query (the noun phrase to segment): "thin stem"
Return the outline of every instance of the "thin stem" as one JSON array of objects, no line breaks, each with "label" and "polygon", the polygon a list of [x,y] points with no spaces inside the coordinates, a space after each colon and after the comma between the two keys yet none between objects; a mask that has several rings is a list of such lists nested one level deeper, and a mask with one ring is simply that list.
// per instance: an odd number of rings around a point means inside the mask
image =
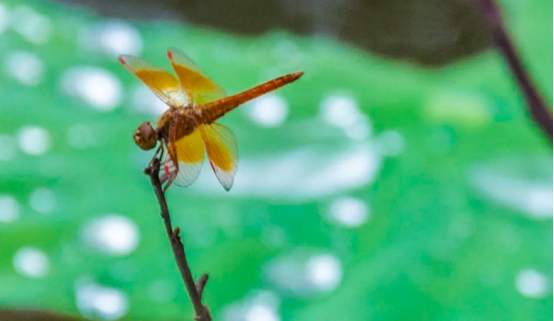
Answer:
[{"label": "thin stem", "polygon": [[527,101],[527,106],[531,115],[536,123],[552,143],[553,135],[553,122],[552,113],[538,91],[524,67],[512,41],[509,36],[504,25],[499,8],[494,0],[477,0],[485,20],[490,30],[490,33],[498,49],[504,56],[512,73],[516,80]]},{"label": "thin stem", "polygon": [[202,304],[201,298],[201,294],[207,280],[207,276],[200,279],[204,284],[200,291],[196,287],[185,253],[183,244],[180,237],[180,228],[173,229],[165,195],[163,191],[159,175],[160,169],[160,159],[155,156],[150,165],[145,169],[145,173],[149,176],[159,204],[162,218],[164,222],[165,230],[170,242],[174,257],[187,290],[188,294],[196,312],[194,319],[200,321],[211,321],[211,316],[207,307]]}]

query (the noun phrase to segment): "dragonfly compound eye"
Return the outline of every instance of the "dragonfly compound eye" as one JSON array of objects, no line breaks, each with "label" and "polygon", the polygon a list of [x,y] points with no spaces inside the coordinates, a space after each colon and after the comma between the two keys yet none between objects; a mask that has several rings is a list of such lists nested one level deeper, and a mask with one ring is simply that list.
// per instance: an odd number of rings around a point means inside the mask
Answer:
[{"label": "dragonfly compound eye", "polygon": [[133,135],[134,140],[136,145],[143,150],[148,150],[152,149],[156,146],[157,142],[157,133],[156,131],[149,122],[142,122],[135,131]]}]

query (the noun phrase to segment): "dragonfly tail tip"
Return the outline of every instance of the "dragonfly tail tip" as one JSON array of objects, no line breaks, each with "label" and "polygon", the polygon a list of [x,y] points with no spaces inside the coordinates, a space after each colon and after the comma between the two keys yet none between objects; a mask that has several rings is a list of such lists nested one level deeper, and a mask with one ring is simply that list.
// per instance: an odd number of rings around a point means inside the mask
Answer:
[{"label": "dragonfly tail tip", "polygon": [[300,72],[295,72],[291,74],[290,75],[291,78],[290,81],[291,82],[295,81],[301,77],[304,73],[303,71],[298,71]]}]

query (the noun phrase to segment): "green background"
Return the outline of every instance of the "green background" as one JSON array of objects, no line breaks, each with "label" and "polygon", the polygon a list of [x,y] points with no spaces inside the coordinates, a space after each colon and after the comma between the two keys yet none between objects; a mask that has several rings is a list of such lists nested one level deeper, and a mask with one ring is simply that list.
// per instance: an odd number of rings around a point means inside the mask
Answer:
[{"label": "green background", "polygon": [[[171,22],[118,21],[139,34],[143,59],[169,69],[165,51],[172,46],[181,48],[230,94],[289,72],[304,70],[304,77],[274,94],[279,106],[251,103],[225,116],[222,122],[235,131],[241,156],[235,186],[226,194],[206,164],[198,182],[186,189],[172,187],[167,194],[174,224],[182,228],[185,247],[194,274],[210,273],[205,299],[216,320],[552,320],[552,148],[527,117],[524,103],[501,57],[491,51],[436,69],[426,69],[400,62],[386,60],[323,38],[304,38],[277,31],[255,39]],[[8,0],[1,5],[12,22],[0,29],[0,138],[0,276],[0,308],[38,307],[92,319],[159,320],[186,320],[194,313],[179,278],[148,179],[141,173],[153,153],[140,151],[130,139],[135,127],[144,120],[154,121],[158,114],[138,108],[133,96],[142,85],[118,63],[116,54],[98,48],[84,30],[111,22],[82,10],[38,1]],[[523,2],[503,1],[511,31],[528,69],[548,102],[552,102],[552,0]],[[119,99],[103,111],[87,102],[77,90],[91,91],[90,84],[74,82],[67,71],[92,67],[119,83]],[[25,126],[38,126],[47,131],[48,149],[36,156],[25,152]],[[26,83],[17,77],[19,68],[13,54],[23,52],[39,59],[43,73]],[[269,127],[253,120],[254,111],[282,107],[284,103],[289,113],[283,122]],[[138,239],[121,253],[86,240],[90,229],[125,247],[127,232]],[[37,275],[17,265],[29,248],[39,263]],[[122,224],[95,231],[95,222],[115,216]],[[334,102],[338,116],[323,118],[325,106]],[[350,225],[333,218],[335,214],[361,218]],[[107,97],[104,78],[96,84],[99,97]],[[342,116],[355,118],[343,127],[334,125]],[[44,20],[49,28],[43,38],[35,30],[44,30]],[[110,302],[95,301],[99,292]],[[35,18],[29,25],[17,22]]]}]

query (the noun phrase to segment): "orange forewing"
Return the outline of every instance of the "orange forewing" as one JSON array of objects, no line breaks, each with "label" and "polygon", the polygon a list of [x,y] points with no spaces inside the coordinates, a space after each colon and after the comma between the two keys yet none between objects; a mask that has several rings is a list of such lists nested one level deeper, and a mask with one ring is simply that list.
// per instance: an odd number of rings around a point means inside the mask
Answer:
[{"label": "orange forewing", "polygon": [[189,102],[202,105],[217,100],[226,96],[225,91],[217,84],[206,76],[198,66],[179,49],[169,49],[167,54],[169,59],[183,89],[187,94]]},{"label": "orange forewing", "polygon": [[199,127],[210,164],[216,176],[223,187],[228,191],[233,186],[234,178],[238,165],[238,151],[235,137],[231,129],[223,125],[216,123],[210,124],[201,124]]},{"label": "orange forewing", "polygon": [[181,107],[187,104],[187,96],[180,86],[179,81],[170,73],[148,63],[137,57],[126,55],[119,56],[119,61],[130,71],[145,84],[165,103],[169,106],[175,108]]}]

